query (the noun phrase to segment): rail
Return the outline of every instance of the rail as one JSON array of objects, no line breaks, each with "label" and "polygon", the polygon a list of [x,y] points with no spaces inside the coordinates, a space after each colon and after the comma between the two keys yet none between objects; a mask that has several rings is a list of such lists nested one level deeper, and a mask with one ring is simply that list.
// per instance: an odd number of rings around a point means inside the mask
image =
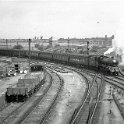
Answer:
[{"label": "rail", "polygon": [[[102,80],[99,87],[98,88],[98,92],[96,102],[93,109],[91,114],[87,121],[87,124],[93,124],[93,121],[97,118],[94,117],[96,113],[97,114],[96,110],[97,112],[97,107],[99,104],[100,98],[102,91],[104,81],[103,77],[104,78],[102,75],[101,80]],[[94,122],[94,124],[95,124],[95,123]]]},{"label": "rail", "polygon": [[[2,123],[6,122],[14,115],[16,115],[16,112],[19,111],[20,108],[24,108],[22,107],[28,102],[24,102],[24,103],[13,104],[9,104],[9,106],[6,106],[6,107],[1,110],[3,111],[0,111],[0,116],[1,114],[0,119],[0,123]],[[42,99],[45,94],[49,89],[52,83],[52,78],[49,74],[50,78],[50,82],[48,86],[44,91],[44,93],[40,96],[39,97],[39,98],[34,100],[34,104],[32,104],[31,108],[32,108],[38,104],[41,99]],[[24,115],[24,116],[28,114],[30,112],[30,108]],[[35,98],[35,96],[36,92],[32,97],[28,99],[29,102],[31,98],[32,100],[34,96]],[[18,118],[20,119],[18,121],[22,120],[22,118]],[[3,115],[5,116],[2,116]]]},{"label": "rail", "polygon": [[70,124],[76,124],[74,123],[78,122],[78,118],[80,117],[80,114],[84,108],[87,103],[89,103],[89,97],[93,87],[94,87],[95,82],[96,78],[97,75],[96,74],[93,80],[92,86],[88,89],[88,91],[86,95],[86,97],[83,102],[81,106],[79,108],[75,114],[75,116],[73,116],[72,120],[71,118]]},{"label": "rail", "polygon": [[[18,120],[13,123],[15,124],[29,122],[30,124],[30,119],[32,119],[32,116],[33,118],[33,122],[35,119],[36,121],[39,116],[39,124],[40,123],[44,123],[44,122],[48,116],[51,110],[54,106],[56,103],[56,99],[57,99],[59,94],[61,91],[63,84],[63,80],[56,74],[59,79],[60,83],[60,85],[58,82],[58,86],[56,90],[55,95],[50,96],[52,95],[50,95],[53,88],[55,90],[53,87],[55,87],[54,81],[55,81],[52,75],[52,80],[53,78],[51,86],[47,92],[43,97],[43,98],[38,101],[37,104],[36,104],[30,108],[28,112],[27,112],[20,118],[18,119],[20,120],[16,119]],[[45,107],[40,107],[44,105],[45,103]],[[31,115],[34,115],[35,112],[35,116],[33,116]],[[40,114],[40,118],[39,115],[39,113]],[[47,101],[44,100],[46,99]],[[47,104],[49,105],[46,105]]]}]

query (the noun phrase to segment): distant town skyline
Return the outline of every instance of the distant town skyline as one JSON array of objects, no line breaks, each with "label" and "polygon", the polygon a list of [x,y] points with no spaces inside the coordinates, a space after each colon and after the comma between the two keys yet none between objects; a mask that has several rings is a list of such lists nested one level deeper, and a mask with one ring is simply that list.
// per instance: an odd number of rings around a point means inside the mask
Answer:
[{"label": "distant town skyline", "polygon": [[0,0],[0,38],[11,39],[16,39],[21,38],[19,39],[33,38],[36,36],[41,37],[39,36],[43,36],[43,38],[49,38],[53,35],[53,39],[64,38],[70,37],[71,38],[99,37],[103,37],[106,35],[109,37],[116,34],[120,20],[124,20],[123,17],[123,8],[124,2],[121,0],[88,0],[33,0]]}]

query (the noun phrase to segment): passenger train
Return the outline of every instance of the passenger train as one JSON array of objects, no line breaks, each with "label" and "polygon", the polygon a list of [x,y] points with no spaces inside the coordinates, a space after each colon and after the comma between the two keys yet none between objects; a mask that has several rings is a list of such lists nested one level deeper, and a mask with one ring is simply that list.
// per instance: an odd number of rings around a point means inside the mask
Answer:
[{"label": "passenger train", "polygon": [[[34,51],[30,51],[30,58],[33,59],[43,60],[55,62],[61,63],[73,66],[79,67],[86,68],[94,70],[105,73],[111,75],[118,75],[119,71],[118,65],[118,61],[116,59],[105,56],[101,55],[103,56],[97,55],[88,55],[80,54],[76,54],[54,53],[46,52]],[[5,49],[1,49],[0,51],[0,55],[7,56],[15,57],[19,57],[28,58],[29,56],[29,51],[27,50],[19,50]]]}]

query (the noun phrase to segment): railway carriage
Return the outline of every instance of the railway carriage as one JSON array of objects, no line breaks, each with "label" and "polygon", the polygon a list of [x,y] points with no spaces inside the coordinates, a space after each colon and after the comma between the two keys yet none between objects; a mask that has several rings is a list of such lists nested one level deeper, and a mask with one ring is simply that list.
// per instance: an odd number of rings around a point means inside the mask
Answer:
[{"label": "railway carriage", "polygon": [[87,55],[78,55],[74,54],[76,55],[70,55],[70,59],[69,62],[72,66],[73,65],[81,67],[88,67],[88,59]]},{"label": "railway carriage", "polygon": [[5,50],[7,49],[0,49],[0,55],[5,56],[12,56],[12,55],[14,51],[10,49]]},{"label": "railway carriage", "polygon": [[39,53],[39,51],[31,51],[30,54],[31,58],[34,59],[38,59]]},{"label": "railway carriage", "polygon": [[21,57],[26,58],[27,57],[26,54],[27,51],[25,50],[19,50],[18,52],[18,56]]},{"label": "railway carriage", "polygon": [[90,55],[88,59],[90,60],[88,60],[89,62],[89,68],[91,69],[98,70],[98,62],[96,56],[92,55]]},{"label": "railway carriage", "polygon": [[69,60],[69,55],[65,54],[57,53],[55,53],[51,56],[53,56],[53,61],[61,63],[67,64]]},{"label": "railway carriage", "polygon": [[12,53],[12,57],[19,57],[19,51],[22,51],[20,50],[14,50]]},{"label": "railway carriage", "polygon": [[39,59],[43,60],[52,61],[53,60],[53,56],[52,55],[54,54],[47,52],[39,52],[39,56],[38,54]]}]

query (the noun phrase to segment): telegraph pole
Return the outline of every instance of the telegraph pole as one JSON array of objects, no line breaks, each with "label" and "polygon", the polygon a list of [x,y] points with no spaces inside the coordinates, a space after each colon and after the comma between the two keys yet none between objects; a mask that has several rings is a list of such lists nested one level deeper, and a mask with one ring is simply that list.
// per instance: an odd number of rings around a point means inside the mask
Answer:
[{"label": "telegraph pole", "polygon": [[8,49],[8,40],[6,38],[6,49]]},{"label": "telegraph pole", "polygon": [[87,41],[87,55],[89,55],[89,41]]},{"label": "telegraph pole", "polygon": [[29,74],[30,72],[30,49],[31,43],[31,39],[28,40],[29,46]]},{"label": "telegraph pole", "polygon": [[88,61],[88,69],[89,67],[89,41],[87,41],[87,49]]},{"label": "telegraph pole", "polygon": [[68,38],[68,54],[69,52],[69,36]]},{"label": "telegraph pole", "polygon": [[17,47],[18,45],[18,40],[17,42]]}]

